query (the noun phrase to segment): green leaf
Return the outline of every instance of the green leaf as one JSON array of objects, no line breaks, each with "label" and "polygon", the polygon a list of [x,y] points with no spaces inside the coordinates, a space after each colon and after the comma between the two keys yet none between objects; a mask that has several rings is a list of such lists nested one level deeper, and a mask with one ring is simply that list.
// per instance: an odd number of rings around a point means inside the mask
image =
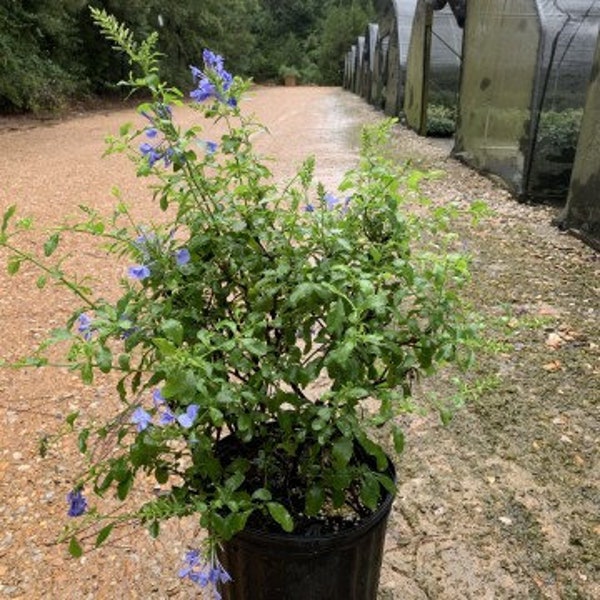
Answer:
[{"label": "green leaf", "polygon": [[60,239],[59,233],[54,233],[47,239],[43,246],[44,250],[44,256],[49,257],[53,254],[57,247]]},{"label": "green leaf", "polygon": [[78,437],[78,446],[79,450],[82,454],[86,452],[87,450],[87,442],[90,434],[90,430],[86,428],[81,431]]},{"label": "green leaf", "polygon": [[267,352],[267,345],[264,341],[251,338],[243,338],[241,341],[242,346],[249,352],[253,355],[259,357],[264,356]]},{"label": "green leaf", "polygon": [[75,422],[79,415],[79,411],[76,411],[71,413],[67,416],[65,420],[68,425],[72,428]]},{"label": "green leaf", "polygon": [[80,370],[81,379],[85,384],[89,384],[93,383],[93,368],[90,362],[81,365]]},{"label": "green leaf", "polygon": [[134,479],[133,475],[130,471],[127,477],[117,485],[117,495],[118,499],[122,501],[126,499],[133,485]]},{"label": "green leaf", "polygon": [[164,338],[154,338],[152,341],[162,355],[165,357],[175,354],[177,349],[175,345],[170,341]]},{"label": "green leaf", "polygon": [[239,415],[237,424],[239,431],[243,432],[251,429],[253,422],[252,416],[246,413],[242,413],[244,414]]},{"label": "green leaf", "polygon": [[156,539],[158,536],[160,532],[160,522],[157,520],[150,522],[148,529],[150,534],[152,538]]},{"label": "green leaf", "polygon": [[377,463],[377,470],[382,471],[388,466],[388,460],[386,455],[382,448],[377,444],[365,436],[359,439],[361,445],[367,453],[375,458]]},{"label": "green leaf", "polygon": [[334,305],[332,309],[327,318],[327,325],[330,330],[337,335],[341,334],[343,330],[343,326],[346,321],[346,316],[344,308],[344,304],[342,300],[338,299]]},{"label": "green leaf", "polygon": [[403,430],[396,424],[392,424],[392,434],[394,447],[397,453],[400,454],[403,452],[405,445],[405,438]]},{"label": "green leaf", "polygon": [[316,516],[322,508],[325,498],[324,489],[319,485],[314,483],[308,490],[306,494],[305,505],[305,511],[308,516]]},{"label": "green leaf", "polygon": [[393,479],[387,475],[379,474],[374,474],[379,482],[390,494],[395,495],[396,491],[396,485]]},{"label": "green leaf", "polygon": [[212,422],[215,427],[222,427],[225,421],[223,413],[218,409],[214,407],[210,407],[208,412]]},{"label": "green leaf", "polygon": [[165,466],[160,466],[155,469],[155,478],[157,482],[162,485],[166,484],[169,479],[169,469]]},{"label": "green leaf", "polygon": [[112,353],[107,347],[103,346],[98,349],[97,356],[97,363],[99,368],[102,373],[109,373],[112,368]]},{"label": "green leaf", "polygon": [[233,492],[237,490],[241,486],[245,479],[244,473],[237,472],[227,479],[225,483],[225,487],[228,491]]},{"label": "green leaf", "polygon": [[101,529],[97,536],[96,540],[95,545],[96,548],[100,546],[109,536],[114,526],[114,524],[110,524]]},{"label": "green leaf", "polygon": [[124,353],[119,355],[118,360],[118,364],[120,369],[124,371],[128,371],[130,368],[130,355]]},{"label": "green leaf", "polygon": [[300,284],[289,297],[289,301],[292,306],[297,306],[308,301],[310,299],[314,297],[319,295],[319,287],[317,284],[305,282]]},{"label": "green leaf", "polygon": [[332,452],[336,467],[345,467],[349,462],[353,455],[354,449],[353,441],[347,438],[343,437],[337,440],[333,445]]},{"label": "green leaf", "polygon": [[68,549],[70,554],[75,558],[80,558],[83,554],[83,550],[81,546],[75,537],[76,536],[72,536],[70,540]]},{"label": "green leaf", "polygon": [[369,472],[364,475],[362,484],[360,490],[360,497],[363,504],[368,508],[372,510],[376,510],[380,495],[380,485],[376,476]]},{"label": "green leaf", "polygon": [[44,275],[41,276],[40,275],[36,281],[36,285],[38,288],[39,289],[43,289],[45,286],[47,282],[47,277]]},{"label": "green leaf", "polygon": [[183,340],[184,330],[182,324],[178,321],[174,319],[167,319],[162,325],[161,329],[167,339],[171,342],[176,346],[180,346]]},{"label": "green leaf", "polygon": [[1,231],[3,235],[6,231],[8,224],[9,220],[13,217],[16,211],[16,205],[12,205],[8,207],[3,216]]},{"label": "green leaf", "polygon": [[272,518],[281,526],[283,530],[289,533],[293,531],[294,526],[292,517],[284,506],[278,503],[274,502],[267,502],[267,508]]},{"label": "green leaf", "polygon": [[252,495],[252,499],[261,501],[268,502],[271,500],[272,496],[270,491],[264,488],[258,488]]},{"label": "green leaf", "polygon": [[7,270],[9,275],[15,275],[19,270],[21,266],[21,259],[17,257],[11,257],[8,262],[7,266]]}]

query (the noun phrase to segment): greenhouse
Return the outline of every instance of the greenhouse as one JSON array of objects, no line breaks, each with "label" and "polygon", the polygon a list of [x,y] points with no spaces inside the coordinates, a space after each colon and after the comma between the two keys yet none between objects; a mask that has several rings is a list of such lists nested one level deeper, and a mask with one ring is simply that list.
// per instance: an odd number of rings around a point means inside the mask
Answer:
[{"label": "greenhouse", "polygon": [[371,103],[379,109],[384,109],[385,101],[384,92],[388,74],[388,61],[390,38],[389,34],[382,37],[380,28],[378,24],[378,35],[375,49],[373,79],[371,89]]},{"label": "greenhouse", "polygon": [[354,55],[356,52],[356,46],[352,46],[352,48],[346,52],[346,57],[344,61],[344,89],[348,90],[352,90],[352,79],[354,76]]},{"label": "greenhouse", "polygon": [[593,68],[583,115],[580,134],[574,162],[567,204],[562,214],[559,218],[559,225],[566,229],[575,229],[593,246],[600,250],[600,197],[598,193],[600,188],[600,39],[599,37]]},{"label": "greenhouse", "polygon": [[362,75],[364,58],[365,38],[364,36],[358,36],[356,44],[356,48],[354,68],[353,86],[352,91],[357,94],[362,95],[362,84],[363,86]]},{"label": "greenhouse", "polygon": [[374,104],[377,92],[377,87],[375,79],[375,66],[377,59],[378,24],[370,22],[365,33],[365,37],[364,54],[362,68],[362,96],[369,102]]},{"label": "greenhouse", "polygon": [[567,195],[583,110],[585,95],[593,61],[600,18],[600,2],[593,0],[509,0],[500,3],[486,0],[469,0],[465,26],[463,60],[457,128],[453,153],[475,168],[498,175],[517,196],[538,201],[553,200],[564,201]]},{"label": "greenhouse", "polygon": [[418,0],[413,22],[407,61],[404,103],[404,113],[408,126],[422,135],[449,136],[454,134],[461,64],[462,44],[462,30],[450,5],[444,0],[432,3],[428,0]]},{"label": "greenhouse", "polygon": [[380,69],[383,76],[379,84],[380,96],[372,99],[373,103],[382,106],[386,113],[392,115],[399,115],[403,108],[404,89],[408,51],[411,29],[417,0],[390,0],[379,21],[378,62],[382,65]]}]

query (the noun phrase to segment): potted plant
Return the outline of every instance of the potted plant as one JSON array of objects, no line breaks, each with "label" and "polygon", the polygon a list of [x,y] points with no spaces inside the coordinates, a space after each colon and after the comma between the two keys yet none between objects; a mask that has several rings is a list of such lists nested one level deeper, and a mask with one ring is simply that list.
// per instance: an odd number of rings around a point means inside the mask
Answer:
[{"label": "potted plant", "polygon": [[285,86],[296,86],[300,78],[300,72],[297,68],[292,66],[282,65],[279,69],[279,75],[283,81]]},{"label": "potted plant", "polygon": [[[183,94],[158,78],[155,33],[138,45],[128,29],[103,11],[91,11],[106,36],[129,57],[133,72],[126,86],[152,96],[138,108],[140,126],[125,125],[110,141],[109,152],[127,152],[141,177],[149,177],[152,196],[165,214],[161,224],[136,223],[122,200],[113,214],[105,217],[84,208],[82,221],[68,223],[51,232],[38,255],[18,243],[23,224],[12,205],[3,215],[0,238],[12,274],[25,262],[41,269],[40,286],[52,279],[82,301],[65,326],[53,332],[46,344],[67,344],[66,361],[89,385],[104,374],[118,375],[119,412],[91,425],[82,412],[65,417],[89,466],[75,481],[67,499],[71,519],[64,535],[74,556],[84,551],[77,532],[97,522],[96,546],[104,542],[119,523],[134,518],[158,536],[162,521],[194,514],[208,534],[202,548],[191,548],[179,575],[213,591],[215,598],[372,598],[376,593],[386,521],[396,485],[386,438],[401,452],[404,436],[394,417],[411,408],[411,384],[443,363],[468,364],[473,330],[458,292],[468,277],[468,260],[445,244],[446,213],[440,208],[428,219],[425,201],[419,216],[402,210],[407,196],[416,193],[419,176],[384,156],[391,120],[364,130],[359,165],[345,174],[336,196],[313,182],[314,159],[308,157],[292,180],[278,186],[252,145],[252,135],[262,126],[241,110],[240,97],[249,85],[225,70],[222,57],[205,50],[203,68],[193,67],[192,104],[204,117],[225,123],[227,129],[218,142],[203,140],[199,125],[183,131],[175,121],[172,108],[183,103]],[[60,242],[69,232],[97,237],[110,256],[129,262],[119,298],[110,301],[94,293],[88,281],[68,276],[63,267]],[[161,488],[125,515],[115,512],[105,515],[91,503],[91,493],[101,497],[112,492],[123,502],[151,477]],[[41,352],[24,364],[43,366],[48,362]]]}]

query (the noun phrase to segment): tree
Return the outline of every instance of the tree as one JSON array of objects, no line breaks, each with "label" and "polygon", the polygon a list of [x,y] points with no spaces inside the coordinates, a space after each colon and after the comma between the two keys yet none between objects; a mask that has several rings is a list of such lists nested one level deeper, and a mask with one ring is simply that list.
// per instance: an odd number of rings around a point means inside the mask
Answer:
[{"label": "tree", "polygon": [[369,22],[374,16],[374,11],[371,1],[345,1],[332,2],[322,25],[321,40],[321,45],[318,59],[318,63],[323,83],[337,85],[341,83],[343,75],[344,57],[347,51],[355,41],[358,35],[364,32]]},{"label": "tree", "polygon": [[0,6],[0,111],[31,110],[38,112],[51,111],[60,107],[70,95],[84,88],[86,83],[82,76],[82,70],[76,59],[80,49],[77,31],[76,15],[84,4],[84,0],[5,0]]}]

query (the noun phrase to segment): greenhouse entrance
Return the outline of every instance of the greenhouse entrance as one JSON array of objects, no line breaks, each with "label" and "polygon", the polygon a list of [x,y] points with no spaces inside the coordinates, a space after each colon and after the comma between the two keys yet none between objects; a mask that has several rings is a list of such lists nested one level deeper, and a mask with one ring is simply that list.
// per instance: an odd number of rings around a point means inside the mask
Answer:
[{"label": "greenhouse entrance", "polygon": [[406,90],[404,100],[404,113],[407,125],[421,135],[444,137],[451,136],[454,132],[455,128],[462,48],[462,31],[450,6],[444,1],[433,4],[427,0],[419,0],[417,6],[413,22],[408,56],[406,78]]}]

